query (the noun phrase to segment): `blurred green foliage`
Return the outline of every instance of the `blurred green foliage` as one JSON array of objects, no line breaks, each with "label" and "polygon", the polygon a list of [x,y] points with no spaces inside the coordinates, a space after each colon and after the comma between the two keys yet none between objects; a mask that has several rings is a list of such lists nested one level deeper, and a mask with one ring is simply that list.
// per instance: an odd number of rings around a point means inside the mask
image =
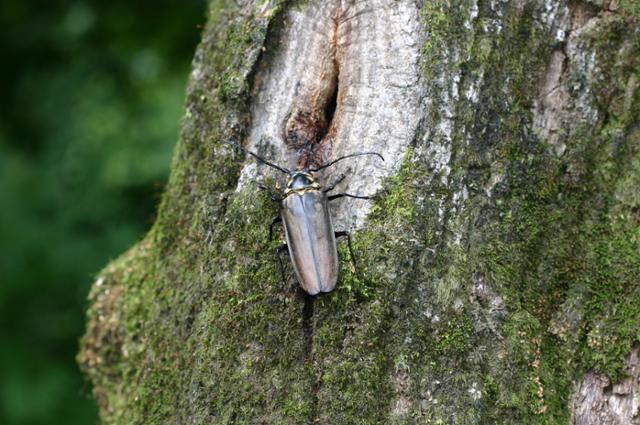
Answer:
[{"label": "blurred green foliage", "polygon": [[90,396],[90,385],[85,381],[74,362],[82,332],[86,297],[95,273],[144,234],[153,219],[155,206],[168,172],[172,150],[178,135],[185,86],[194,49],[198,40],[206,6],[204,0],[181,2],[158,0],[64,1],[11,0],[0,3],[0,54],[2,58],[0,85],[0,425],[93,424],[97,422],[96,406]]}]

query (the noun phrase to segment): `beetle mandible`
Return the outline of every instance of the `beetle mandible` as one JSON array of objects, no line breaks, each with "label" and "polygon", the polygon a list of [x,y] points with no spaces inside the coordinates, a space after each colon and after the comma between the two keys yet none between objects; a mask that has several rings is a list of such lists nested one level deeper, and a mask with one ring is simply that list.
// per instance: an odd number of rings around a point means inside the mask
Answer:
[{"label": "beetle mandible", "polygon": [[306,167],[292,171],[288,169],[267,161],[251,151],[239,146],[243,150],[261,162],[287,175],[286,187],[279,197],[272,194],[272,198],[280,203],[280,215],[271,224],[270,235],[275,224],[283,222],[286,242],[276,251],[284,281],[284,274],[280,254],[288,249],[294,270],[300,284],[306,293],[313,296],[322,293],[330,292],[335,288],[338,277],[338,259],[336,238],[346,236],[347,240],[352,259],[354,259],[348,232],[334,232],[331,216],[329,210],[329,201],[343,197],[362,199],[372,199],[368,196],[359,196],[346,193],[327,195],[345,178],[344,174],[328,187],[323,188],[316,179],[314,174],[345,159],[365,155],[374,155],[385,161],[381,154],[374,152],[362,152],[349,154],[316,168]]}]

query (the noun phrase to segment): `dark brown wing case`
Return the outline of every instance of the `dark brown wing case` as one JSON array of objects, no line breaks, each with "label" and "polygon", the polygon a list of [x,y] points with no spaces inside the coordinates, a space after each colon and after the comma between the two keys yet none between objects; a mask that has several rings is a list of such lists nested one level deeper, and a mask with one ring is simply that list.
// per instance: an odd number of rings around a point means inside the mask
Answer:
[{"label": "dark brown wing case", "polygon": [[304,290],[311,295],[315,295],[321,292],[331,292],[335,287],[338,276],[338,259],[334,232],[329,211],[328,200],[326,194],[318,190],[307,190],[302,193],[292,193],[282,201],[282,216],[288,248],[295,271],[299,281]]}]

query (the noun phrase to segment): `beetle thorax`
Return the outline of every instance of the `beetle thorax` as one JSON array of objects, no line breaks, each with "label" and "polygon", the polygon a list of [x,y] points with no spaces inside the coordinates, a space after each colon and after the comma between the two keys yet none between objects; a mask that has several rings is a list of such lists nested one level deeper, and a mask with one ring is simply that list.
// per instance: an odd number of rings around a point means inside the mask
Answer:
[{"label": "beetle thorax", "polygon": [[289,195],[293,193],[299,194],[303,194],[309,190],[319,190],[320,186],[315,179],[312,174],[308,172],[300,171],[292,174],[288,179],[285,191],[285,195]]}]

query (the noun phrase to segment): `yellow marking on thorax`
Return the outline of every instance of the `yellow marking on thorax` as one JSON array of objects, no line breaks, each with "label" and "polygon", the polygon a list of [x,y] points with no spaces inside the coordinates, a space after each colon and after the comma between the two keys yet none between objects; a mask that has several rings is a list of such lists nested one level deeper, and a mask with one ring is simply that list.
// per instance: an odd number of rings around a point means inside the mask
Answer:
[{"label": "yellow marking on thorax", "polygon": [[285,196],[288,196],[292,194],[297,194],[301,196],[305,194],[306,192],[311,191],[318,191],[320,190],[320,186],[319,184],[314,182],[312,185],[307,187],[295,189],[287,188],[285,191]]},{"label": "yellow marking on thorax", "polygon": [[313,176],[309,173],[298,173],[304,175],[307,179],[311,181],[311,185],[301,188],[294,189],[290,187],[293,183],[295,175],[290,178],[287,183],[287,186],[284,192],[285,196],[288,196],[292,194],[297,194],[301,196],[305,194],[307,191],[316,190],[320,190],[320,184],[316,182]]}]

